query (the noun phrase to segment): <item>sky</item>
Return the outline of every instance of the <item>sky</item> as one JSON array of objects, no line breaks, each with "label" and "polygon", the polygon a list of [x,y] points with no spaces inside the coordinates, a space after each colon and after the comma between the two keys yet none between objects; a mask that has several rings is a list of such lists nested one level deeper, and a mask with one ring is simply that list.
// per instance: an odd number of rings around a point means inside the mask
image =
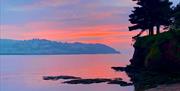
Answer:
[{"label": "sky", "polygon": [[[127,49],[131,48],[133,42],[131,38],[132,36],[136,35],[138,31],[129,32],[127,27],[131,25],[128,20],[128,16],[136,3],[131,0],[0,0],[0,38],[7,39],[17,39],[21,40],[37,38],[42,39],[46,39],[65,42],[72,42],[95,43],[101,43],[106,44],[118,50],[124,50],[129,51]],[[180,1],[178,0],[171,0],[176,4]]]}]

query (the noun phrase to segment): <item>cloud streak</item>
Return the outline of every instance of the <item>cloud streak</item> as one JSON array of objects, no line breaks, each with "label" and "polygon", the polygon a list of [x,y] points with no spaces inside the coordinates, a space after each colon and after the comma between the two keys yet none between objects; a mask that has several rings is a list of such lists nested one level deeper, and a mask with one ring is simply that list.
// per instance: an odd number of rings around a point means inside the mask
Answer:
[{"label": "cloud streak", "polygon": [[18,10],[16,11],[20,10],[18,11],[25,10],[33,10],[47,8],[55,8],[60,7],[73,6],[77,6],[83,8],[89,8],[94,9],[102,7],[128,7],[132,5],[134,5],[134,3],[130,0],[90,0],[92,1],[86,0],[32,0],[32,2],[30,3],[16,5],[13,9],[12,7],[12,10]]},{"label": "cloud streak", "polygon": [[129,24],[128,20],[128,16],[132,9],[135,4],[132,0],[0,0],[1,2],[1,26],[0,24],[1,30],[1,38],[25,39],[39,38],[62,41],[73,42],[77,41],[81,42],[100,43],[104,43],[112,46],[118,48],[128,48],[127,45],[130,46],[131,41],[132,43],[131,37],[136,34],[137,31],[133,32],[129,32],[128,29]]}]

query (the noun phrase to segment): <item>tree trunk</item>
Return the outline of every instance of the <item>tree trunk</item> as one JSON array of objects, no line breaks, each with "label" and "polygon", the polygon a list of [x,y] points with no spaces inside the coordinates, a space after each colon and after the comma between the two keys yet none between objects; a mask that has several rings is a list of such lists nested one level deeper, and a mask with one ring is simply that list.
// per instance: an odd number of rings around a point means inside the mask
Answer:
[{"label": "tree trunk", "polygon": [[152,35],[152,31],[149,27],[149,35]]},{"label": "tree trunk", "polygon": [[158,24],[156,27],[157,29],[156,34],[159,34],[160,32],[160,26]]},{"label": "tree trunk", "polygon": [[149,35],[154,35],[154,30],[152,26],[150,29],[149,27]]}]

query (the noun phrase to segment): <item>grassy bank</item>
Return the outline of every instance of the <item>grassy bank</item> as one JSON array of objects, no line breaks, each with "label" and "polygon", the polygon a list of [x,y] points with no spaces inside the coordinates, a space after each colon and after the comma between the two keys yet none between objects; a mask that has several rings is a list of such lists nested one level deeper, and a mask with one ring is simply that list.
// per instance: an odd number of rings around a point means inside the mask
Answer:
[{"label": "grassy bank", "polygon": [[173,31],[169,31],[161,33],[157,35],[151,36],[147,36],[141,37],[137,39],[134,45],[135,51],[133,57],[131,61],[131,65],[135,66],[136,67],[145,67],[149,69],[162,70],[166,69],[164,68],[170,69],[174,69],[174,67],[179,67],[180,69],[180,30],[171,30]]}]

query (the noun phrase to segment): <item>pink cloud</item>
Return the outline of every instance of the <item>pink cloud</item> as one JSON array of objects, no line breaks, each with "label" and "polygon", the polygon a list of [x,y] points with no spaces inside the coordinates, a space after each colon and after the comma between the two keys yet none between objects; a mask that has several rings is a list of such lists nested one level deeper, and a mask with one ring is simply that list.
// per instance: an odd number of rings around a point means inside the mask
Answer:
[{"label": "pink cloud", "polygon": [[35,2],[30,4],[18,6],[14,8],[10,9],[12,10],[19,11],[23,10],[21,11],[27,10],[31,10],[44,8],[53,7],[63,6],[66,5],[75,4],[79,2],[79,0],[36,0]]},{"label": "pink cloud", "polygon": [[[127,30],[127,24],[116,24],[103,25],[78,27],[64,27],[66,28],[56,26],[62,25],[56,22],[34,22],[23,25],[16,26],[14,25],[1,25],[2,36],[0,37],[5,38],[23,39],[38,38],[44,38],[54,40],[71,41],[80,41],[82,40],[77,40],[75,39],[85,38],[89,38],[100,37],[104,38],[107,37],[126,36],[131,36],[128,31],[124,31]],[[84,39],[83,41],[85,41]]]},{"label": "pink cloud", "polygon": [[118,49],[120,44],[121,48],[127,48],[127,44],[129,47],[132,42],[132,41],[131,37],[137,34],[138,31],[130,32],[129,32],[127,28],[129,24],[112,24],[104,25],[90,26],[72,27],[56,27],[62,25],[57,22],[32,22],[22,25],[14,26],[16,25],[1,25],[1,38],[20,39],[20,40],[36,38],[53,40],[67,42],[75,42],[94,43],[101,43],[106,44],[113,47]]}]

